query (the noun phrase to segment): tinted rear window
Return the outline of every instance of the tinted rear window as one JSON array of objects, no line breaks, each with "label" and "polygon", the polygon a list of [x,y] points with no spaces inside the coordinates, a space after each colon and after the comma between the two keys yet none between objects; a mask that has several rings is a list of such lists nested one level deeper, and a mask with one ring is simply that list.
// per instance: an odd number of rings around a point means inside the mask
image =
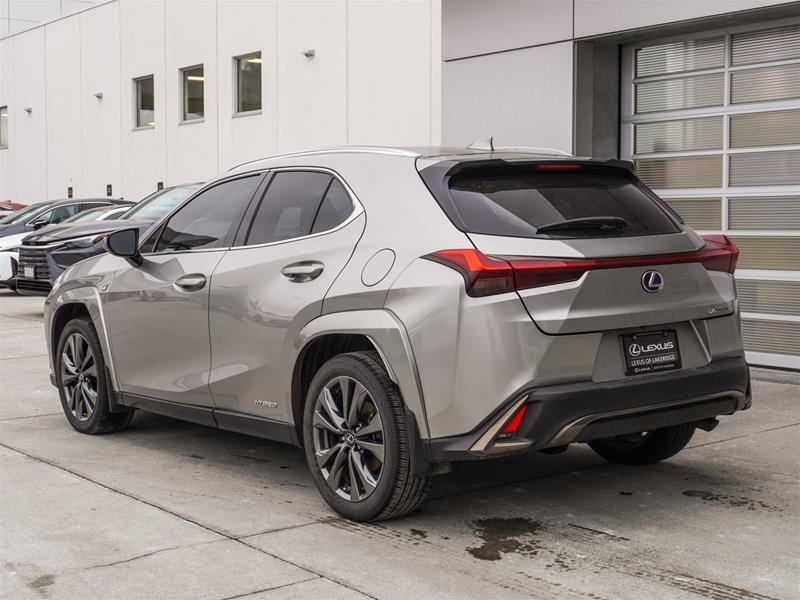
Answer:
[{"label": "tinted rear window", "polygon": [[[663,205],[643,184],[621,169],[591,166],[584,166],[569,170],[540,170],[537,165],[527,164],[468,169],[447,178],[447,194],[441,189],[437,199],[456,226],[465,231],[473,233],[516,237],[575,238],[653,235],[679,232],[679,227]],[[586,226],[586,220],[598,218],[624,219],[623,227],[618,228]],[[563,227],[555,231],[539,232],[539,228],[576,219],[583,220],[582,226]]]}]

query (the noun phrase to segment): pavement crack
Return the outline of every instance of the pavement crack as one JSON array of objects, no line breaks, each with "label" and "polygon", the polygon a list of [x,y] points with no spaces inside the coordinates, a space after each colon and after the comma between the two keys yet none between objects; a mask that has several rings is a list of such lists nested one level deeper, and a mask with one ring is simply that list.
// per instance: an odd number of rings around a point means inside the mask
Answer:
[{"label": "pavement crack", "polygon": [[204,542],[197,544],[193,544],[178,546],[167,547],[159,549],[146,553],[132,557],[108,563],[93,565],[86,567],[86,570],[106,568],[132,562],[141,559],[153,556],[167,551],[180,549],[208,543],[215,543],[213,542]]},{"label": "pavement crack", "polygon": [[313,577],[308,579],[284,584],[272,587],[269,587],[251,591],[245,593],[223,598],[220,600],[234,600],[245,597],[264,592],[276,590],[321,579],[320,577]]},{"label": "pavement crack", "polygon": [[13,417],[8,417],[0,418],[0,422],[20,420],[37,418],[51,416],[58,416],[63,414],[63,412],[58,412],[54,413],[47,413],[35,415],[29,415]]},{"label": "pavement crack", "polygon": [[622,536],[580,525],[572,523],[568,523],[568,526],[602,536],[612,540],[619,541],[630,541],[630,539]]},{"label": "pavement crack", "polygon": [[800,425],[800,423],[791,423],[753,432],[718,440],[701,443],[687,446],[686,449],[692,449],[726,442],[749,437],[777,430],[779,430]]}]

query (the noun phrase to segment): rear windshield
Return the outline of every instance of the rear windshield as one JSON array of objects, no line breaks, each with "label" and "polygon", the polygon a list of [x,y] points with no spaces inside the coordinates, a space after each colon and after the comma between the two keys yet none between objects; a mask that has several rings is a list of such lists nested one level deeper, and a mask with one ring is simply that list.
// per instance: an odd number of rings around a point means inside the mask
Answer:
[{"label": "rear windshield", "polygon": [[639,181],[622,169],[587,165],[564,165],[562,169],[545,164],[507,165],[470,168],[447,178],[447,193],[439,193],[439,203],[457,227],[470,233],[529,238],[585,238],[654,235],[680,232],[678,224],[661,201]]}]

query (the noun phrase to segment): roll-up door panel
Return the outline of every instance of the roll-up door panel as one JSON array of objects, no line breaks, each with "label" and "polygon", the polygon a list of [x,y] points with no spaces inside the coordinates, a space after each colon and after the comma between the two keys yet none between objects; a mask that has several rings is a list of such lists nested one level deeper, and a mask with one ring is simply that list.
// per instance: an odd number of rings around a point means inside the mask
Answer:
[{"label": "roll-up door panel", "polygon": [[669,198],[666,201],[684,220],[689,226],[697,230],[717,230],[721,227],[722,221],[721,198]]},{"label": "roll-up door panel", "polygon": [[636,113],[642,113],[715,106],[722,105],[724,94],[724,77],[722,73],[709,74],[675,79],[653,81],[636,84]]},{"label": "roll-up door panel", "polygon": [[721,149],[723,140],[723,117],[707,117],[701,118],[640,124],[635,126],[635,153],[641,153]]},{"label": "roll-up door panel", "polygon": [[730,148],[740,148],[800,144],[800,110],[784,110],[732,115],[730,119]]},{"label": "roll-up door panel", "polygon": [[729,220],[728,227],[732,230],[800,230],[800,196],[772,197],[733,197],[729,198]]},{"label": "roll-up door panel", "polygon": [[791,25],[772,29],[733,34],[731,56],[733,66],[800,58],[800,25]]},{"label": "roll-up door panel", "polygon": [[745,312],[800,316],[800,278],[796,281],[782,281],[741,279],[737,280],[737,287],[741,310]]}]

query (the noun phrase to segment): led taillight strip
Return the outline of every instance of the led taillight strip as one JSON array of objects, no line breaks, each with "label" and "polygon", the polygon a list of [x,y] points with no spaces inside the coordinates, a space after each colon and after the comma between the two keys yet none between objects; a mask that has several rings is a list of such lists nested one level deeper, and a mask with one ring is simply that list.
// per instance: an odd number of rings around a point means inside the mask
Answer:
[{"label": "led taillight strip", "polygon": [[585,258],[490,257],[475,249],[455,249],[438,251],[424,257],[458,270],[465,278],[467,293],[472,296],[484,296],[578,280],[586,271],[613,268],[656,266],[665,264],[702,263],[707,270],[733,273],[738,259],[738,249],[726,235],[708,235],[703,237],[706,243],[704,248],[691,252],[627,257]]}]

